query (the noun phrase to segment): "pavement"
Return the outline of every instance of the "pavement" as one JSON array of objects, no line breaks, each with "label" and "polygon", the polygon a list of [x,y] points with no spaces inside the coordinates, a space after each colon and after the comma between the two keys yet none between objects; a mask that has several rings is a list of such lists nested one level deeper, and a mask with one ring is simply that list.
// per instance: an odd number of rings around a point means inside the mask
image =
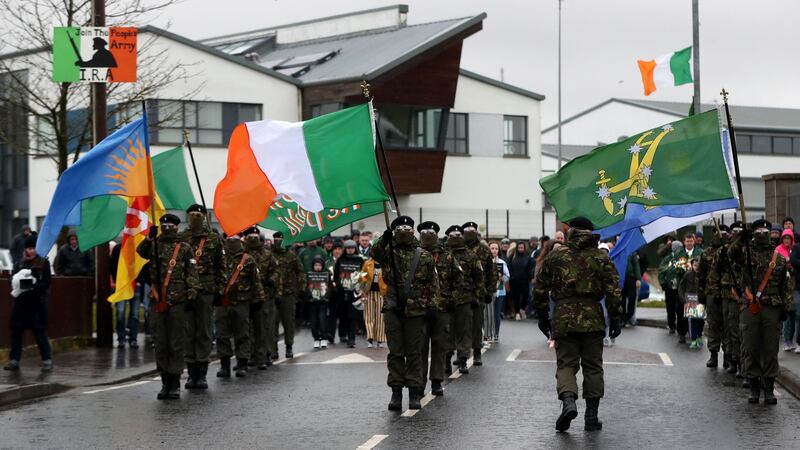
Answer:
[{"label": "pavement", "polygon": [[[625,328],[614,346],[605,350],[606,393],[599,412],[605,429],[594,433],[583,432],[580,415],[568,433],[556,433],[553,426],[560,409],[555,390],[555,356],[533,321],[509,321],[502,324],[501,341],[484,350],[484,365],[447,380],[444,397],[425,396],[421,411],[407,411],[407,398],[400,414],[385,409],[391,393],[386,384],[385,349],[368,349],[360,337],[354,350],[338,344],[326,350],[312,350],[312,338],[305,328],[298,334],[294,348],[296,357],[262,371],[250,371],[245,378],[216,379],[217,364],[210,366],[210,390],[182,392],[178,401],[157,401],[154,397],[160,386],[152,374],[113,385],[77,387],[60,394],[0,409],[1,448],[207,448],[236,447],[317,449],[586,448],[762,448],[800,448],[800,402],[781,387],[776,388],[778,406],[748,405],[746,392],[732,375],[704,367],[708,352],[688,349],[663,330],[642,326]],[[582,416],[585,403],[580,399],[578,405]]]}]

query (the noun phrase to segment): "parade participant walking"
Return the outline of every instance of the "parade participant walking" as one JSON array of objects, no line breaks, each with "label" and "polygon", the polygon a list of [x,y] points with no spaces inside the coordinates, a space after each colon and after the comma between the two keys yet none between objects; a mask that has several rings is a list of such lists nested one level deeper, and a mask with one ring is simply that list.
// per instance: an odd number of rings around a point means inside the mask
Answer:
[{"label": "parade participant walking", "polygon": [[686,258],[680,259],[678,255],[682,252],[682,244],[676,240],[671,243],[672,252],[663,258],[659,266],[658,279],[659,283],[665,294],[665,303],[667,314],[667,321],[669,329],[669,334],[675,334],[676,330],[679,336],[679,343],[685,343],[685,337],[687,330],[687,323],[679,303],[677,290],[679,281],[685,269],[687,262]]},{"label": "parade participant walking", "polygon": [[364,316],[366,332],[368,343],[368,348],[377,347],[383,347],[386,340],[385,327],[381,313],[384,303],[384,298],[387,292],[387,286],[382,276],[382,270],[380,265],[374,259],[370,258],[363,264],[361,283],[362,301],[364,305]]},{"label": "parade participant walking", "polygon": [[205,207],[195,203],[186,210],[189,224],[187,228],[179,234],[180,240],[189,244],[193,254],[201,287],[196,302],[186,311],[186,341],[185,356],[188,375],[188,379],[185,385],[185,389],[208,389],[207,373],[212,344],[213,303],[223,292],[225,285],[223,245],[221,237],[212,231],[207,221],[207,212]]},{"label": "parade participant walking", "polygon": [[394,220],[371,251],[372,258],[381,265],[388,288],[383,314],[386,328],[389,351],[387,358],[388,374],[387,383],[392,390],[392,396],[388,406],[389,410],[400,410],[402,406],[402,390],[405,385],[409,391],[409,409],[420,409],[425,383],[424,365],[422,359],[422,350],[426,332],[426,320],[431,321],[436,319],[436,304],[439,291],[434,262],[431,254],[420,248],[418,242],[414,237],[414,220],[407,216],[400,216]]},{"label": "parade participant walking", "polygon": [[[283,233],[279,231],[273,234],[273,254],[276,260],[278,273],[277,277],[278,281],[276,301],[276,313],[274,321],[273,336],[277,343],[280,323],[284,330],[285,358],[294,358],[292,347],[294,343],[296,303],[298,295],[305,290],[305,272],[301,262],[298,257],[283,246]],[[271,356],[273,360],[277,360],[279,355],[276,348]]]},{"label": "parade participant walking", "polygon": [[259,273],[259,277],[264,293],[264,298],[252,297],[250,309],[251,358],[248,362],[248,366],[255,366],[260,370],[266,370],[267,366],[272,364],[270,354],[274,346],[273,339],[273,329],[275,310],[275,291],[277,264],[270,251],[262,245],[260,232],[257,226],[253,226],[243,231],[245,251],[255,260]]},{"label": "parade participant walking", "polygon": [[236,377],[244,377],[248,369],[247,363],[251,355],[250,317],[251,313],[251,305],[257,299],[265,298],[257,262],[244,248],[241,234],[228,236],[225,241],[225,286],[220,303],[215,311],[217,338],[217,353],[220,358],[221,369],[217,372],[217,377],[229,379],[231,371],[231,357],[235,354],[237,363],[234,369]]},{"label": "parade participant walking", "polygon": [[506,286],[509,282],[510,274],[508,268],[507,262],[501,258],[500,249],[496,242],[489,245],[498,273],[498,278],[497,289],[495,294],[494,307],[495,339],[499,341],[499,334],[501,322],[503,318],[504,303],[506,296]]},{"label": "parade participant walking", "polygon": [[151,227],[148,237],[137,247],[137,253],[144,259],[152,260],[150,266],[150,279],[155,281],[151,290],[153,313],[151,317],[153,321],[157,370],[161,373],[162,389],[157,395],[157,399],[177,399],[180,395],[180,377],[185,364],[186,344],[186,313],[196,308],[196,303],[201,287],[193,252],[189,244],[180,240],[178,233],[179,218],[172,214],[165,214],[159,219],[161,234],[157,235],[156,226]]},{"label": "parade participant walking", "polygon": [[702,337],[705,321],[703,316],[698,312],[699,296],[699,278],[698,274],[699,266],[699,258],[691,258],[689,269],[685,272],[680,281],[678,290],[681,306],[684,310],[689,324],[689,349],[698,349],[702,347]]},{"label": "parade participant walking", "polygon": [[723,366],[729,374],[737,374],[740,368],[741,354],[741,334],[739,326],[740,309],[738,299],[743,295],[739,278],[734,274],[740,272],[729,259],[728,254],[731,232],[735,235],[742,231],[742,222],[736,222],[729,228],[725,225],[719,225],[720,246],[715,252],[707,279],[707,285],[704,290],[707,302],[720,302],[722,307],[723,327],[722,349],[723,353]]},{"label": "parade participant walking", "polygon": [[[776,404],[777,400],[774,395],[774,382],[779,372],[778,353],[780,322],[785,321],[792,303],[792,287],[789,263],[775,251],[770,241],[771,223],[762,219],[752,223],[753,237],[751,242],[747,242],[749,235],[748,230],[735,236],[729,251],[730,258],[742,267],[742,283],[745,287],[744,306],[740,314],[740,321],[742,332],[742,372],[750,383],[750,396],[747,401],[754,404],[759,402],[761,388],[763,388],[765,404]],[[750,258],[747,257],[747,245],[750,245]]]},{"label": "parade participant walking", "polygon": [[[576,377],[578,371],[583,369],[583,396],[586,400],[585,430],[593,431],[602,429],[602,423],[598,418],[599,401],[604,395],[603,367],[602,362],[605,323],[603,310],[600,301],[604,296],[609,317],[610,337],[615,338],[620,335],[623,316],[618,275],[613,263],[606,253],[597,248],[599,236],[592,234],[593,224],[587,218],[579,217],[569,221],[569,231],[564,248],[550,253],[542,262],[535,280],[534,303],[539,319],[539,327],[546,336],[555,340],[557,367],[556,375],[558,396],[562,403],[562,412],[556,422],[556,429],[561,432],[569,429],[570,423],[577,415],[576,401],[578,392]],[[551,296],[555,302],[551,323],[548,307]]]},{"label": "parade participant walking", "polygon": [[344,243],[345,254],[335,262],[333,278],[339,300],[339,308],[338,313],[340,338],[344,336],[343,330],[347,337],[347,346],[354,349],[356,332],[360,311],[356,308],[356,304],[359,300],[359,294],[356,290],[357,278],[362,269],[364,258],[357,251],[357,245],[355,241],[349,240]]},{"label": "parade participant walking", "polygon": [[478,232],[478,225],[474,222],[468,222],[462,225],[464,240],[466,247],[475,253],[483,271],[484,283],[483,289],[479,293],[475,290],[476,302],[471,302],[473,310],[472,321],[472,337],[473,359],[474,366],[482,366],[481,352],[483,345],[483,315],[480,308],[484,307],[483,303],[487,305],[492,303],[494,290],[497,284],[497,272],[492,257],[491,252],[486,244],[481,242]]},{"label": "parade participant walking", "polygon": [[36,254],[36,235],[28,234],[22,243],[23,251],[20,261],[15,264],[11,282],[12,286],[11,295],[14,299],[11,311],[11,345],[8,363],[4,366],[4,370],[19,371],[22,352],[22,338],[26,329],[32,329],[42,361],[42,372],[52,371],[53,366],[50,343],[46,335],[47,321],[47,298],[51,280],[50,264],[47,260]]},{"label": "parade participant walking", "polygon": [[710,355],[706,365],[709,369],[718,367],[718,355],[722,344],[724,333],[724,318],[722,298],[719,293],[711,290],[710,275],[714,259],[722,244],[721,232],[715,231],[711,237],[708,246],[701,255],[696,277],[698,291],[697,291],[699,303],[705,305],[707,328],[706,326],[707,344]]},{"label": "parade participant walking", "polygon": [[328,304],[333,290],[332,275],[324,268],[324,261],[322,257],[316,257],[312,263],[312,270],[306,274],[306,296],[309,300],[311,308],[311,330],[314,341],[313,349],[327,348],[328,343],[327,338],[327,327],[326,327],[329,311]]},{"label": "parade participant walking", "polygon": [[515,320],[526,319],[526,311],[530,302],[530,282],[533,277],[534,267],[535,262],[530,255],[524,242],[518,242],[515,247],[514,252],[508,261],[508,265],[510,274],[510,284],[509,300],[513,303],[515,314]]}]

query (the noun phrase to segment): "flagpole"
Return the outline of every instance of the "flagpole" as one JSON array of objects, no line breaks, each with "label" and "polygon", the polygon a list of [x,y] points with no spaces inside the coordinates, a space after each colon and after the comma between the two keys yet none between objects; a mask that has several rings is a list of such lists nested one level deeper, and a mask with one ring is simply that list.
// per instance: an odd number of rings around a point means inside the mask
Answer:
[{"label": "flagpole", "polygon": [[692,51],[693,65],[693,82],[694,94],[693,99],[694,113],[698,115],[701,111],[700,104],[701,104],[700,89],[700,69],[699,46],[699,0],[692,0],[692,13],[693,35],[693,47]]},{"label": "flagpole", "polygon": [[210,228],[211,224],[210,218],[208,214],[201,184],[193,155],[193,152],[190,141],[188,138],[188,130],[184,129],[183,131],[184,135],[185,143],[187,147],[189,154],[197,185],[202,205],[206,211],[207,218]]}]

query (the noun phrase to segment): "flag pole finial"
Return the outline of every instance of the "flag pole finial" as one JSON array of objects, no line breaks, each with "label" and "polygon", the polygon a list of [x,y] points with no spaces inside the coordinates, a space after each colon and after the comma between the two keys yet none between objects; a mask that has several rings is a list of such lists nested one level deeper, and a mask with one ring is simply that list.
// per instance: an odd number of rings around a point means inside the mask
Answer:
[{"label": "flag pole finial", "polygon": [[362,93],[365,98],[370,99],[371,95],[370,90],[371,90],[371,86],[366,80],[362,80],[362,82],[360,86]]},{"label": "flag pole finial", "polygon": [[724,88],[723,88],[720,93],[723,98],[723,102],[727,104],[729,92]]}]

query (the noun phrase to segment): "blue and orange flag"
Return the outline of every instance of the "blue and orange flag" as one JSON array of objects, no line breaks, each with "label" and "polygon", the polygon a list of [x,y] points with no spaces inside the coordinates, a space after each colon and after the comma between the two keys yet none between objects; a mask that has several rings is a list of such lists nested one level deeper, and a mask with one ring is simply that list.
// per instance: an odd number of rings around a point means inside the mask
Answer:
[{"label": "blue and orange flag", "polygon": [[81,200],[106,195],[114,195],[129,198],[146,196],[151,198],[153,190],[148,138],[147,116],[145,111],[142,118],[132,122],[113,133],[88,152],[62,174],[52,200],[46,217],[39,234],[36,250],[39,255],[47,255],[63,226],[73,226],[80,225]]}]

